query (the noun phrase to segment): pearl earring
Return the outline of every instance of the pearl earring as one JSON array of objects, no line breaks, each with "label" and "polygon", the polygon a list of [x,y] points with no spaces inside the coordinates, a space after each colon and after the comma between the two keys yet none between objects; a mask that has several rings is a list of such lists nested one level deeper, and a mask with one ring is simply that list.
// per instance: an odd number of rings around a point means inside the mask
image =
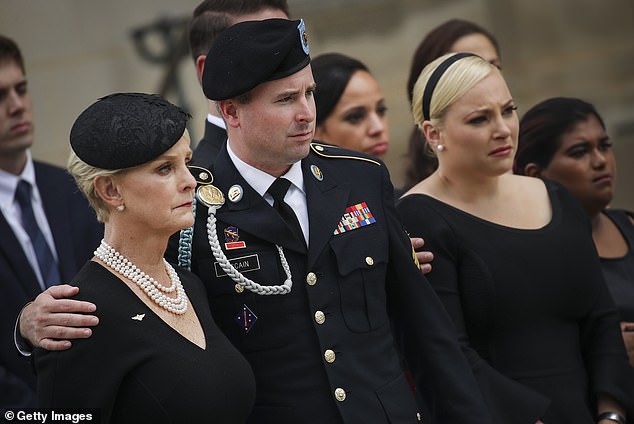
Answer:
[{"label": "pearl earring", "polygon": [[116,207],[116,209],[117,211],[122,212],[125,210],[125,205],[123,204],[121,204]]},{"label": "pearl earring", "polygon": [[437,151],[440,152],[444,151],[445,149],[444,145],[439,144],[438,146],[437,144]]}]

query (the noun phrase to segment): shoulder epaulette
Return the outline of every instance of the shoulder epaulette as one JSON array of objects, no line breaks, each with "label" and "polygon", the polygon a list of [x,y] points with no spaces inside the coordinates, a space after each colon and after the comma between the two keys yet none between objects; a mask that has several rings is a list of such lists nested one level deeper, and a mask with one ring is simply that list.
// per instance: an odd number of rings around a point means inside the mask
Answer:
[{"label": "shoulder epaulette", "polygon": [[310,145],[311,150],[316,154],[322,157],[328,158],[345,159],[353,159],[367,162],[372,163],[376,165],[381,166],[380,162],[374,159],[360,155],[356,152],[341,148],[337,146],[313,142]]}]

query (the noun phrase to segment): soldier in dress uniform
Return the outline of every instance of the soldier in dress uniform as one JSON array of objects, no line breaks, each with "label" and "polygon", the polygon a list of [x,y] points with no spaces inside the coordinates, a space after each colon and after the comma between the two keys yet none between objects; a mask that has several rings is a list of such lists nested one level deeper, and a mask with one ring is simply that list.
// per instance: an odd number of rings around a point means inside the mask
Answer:
[{"label": "soldier in dress uniform", "polygon": [[[222,32],[208,53],[203,71],[203,88],[208,99],[215,101],[227,125],[228,139],[210,169],[192,168],[198,181],[195,225],[174,237],[170,246],[172,259],[189,268],[204,281],[215,321],[250,363],[256,378],[256,404],[248,422],[260,424],[400,424],[421,422],[481,424],[491,422],[471,370],[461,352],[448,315],[418,267],[410,241],[398,219],[389,174],[383,162],[369,156],[313,141],[315,125],[314,83],[304,21],[271,19],[239,23]],[[67,320],[74,326],[91,325],[71,314]],[[413,377],[415,392],[405,376],[403,361]],[[76,330],[59,332],[60,337],[78,334]]]},{"label": "soldier in dress uniform", "polygon": [[[393,204],[393,189],[384,163],[366,155],[313,141],[315,122],[314,90],[307,39],[304,22],[274,19],[237,24],[223,32],[208,53],[203,74],[203,88],[208,99],[216,101],[227,126],[228,141],[208,173],[204,168],[194,172],[199,180],[195,226],[180,236],[179,261],[205,280],[215,320],[250,362],[257,380],[257,399],[250,423],[402,423],[427,422],[405,377],[396,345],[400,344],[433,421],[441,423],[488,423],[487,413],[474,380],[455,340],[450,335],[451,323],[414,261],[411,244],[397,217]],[[280,180],[287,181],[281,195],[275,193]]]}]

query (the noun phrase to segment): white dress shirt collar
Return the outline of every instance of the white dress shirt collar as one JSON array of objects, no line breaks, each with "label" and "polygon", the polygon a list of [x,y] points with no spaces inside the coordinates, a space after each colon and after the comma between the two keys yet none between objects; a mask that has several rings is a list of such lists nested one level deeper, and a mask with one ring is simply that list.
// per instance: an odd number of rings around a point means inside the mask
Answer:
[{"label": "white dress shirt collar", "polygon": [[219,117],[216,116],[208,113],[207,117],[207,121],[212,124],[226,130],[226,124],[224,120]]},{"label": "white dress shirt collar", "polygon": [[[265,196],[268,189],[277,177],[275,177],[252,166],[243,161],[235,154],[231,148],[230,143],[227,143],[227,150],[232,161],[241,175],[246,181],[255,191],[266,199],[269,195]],[[299,190],[305,195],[305,191],[303,175],[300,161],[294,163],[286,173],[282,176],[290,181],[295,188]],[[272,203],[272,198],[269,203]]]}]

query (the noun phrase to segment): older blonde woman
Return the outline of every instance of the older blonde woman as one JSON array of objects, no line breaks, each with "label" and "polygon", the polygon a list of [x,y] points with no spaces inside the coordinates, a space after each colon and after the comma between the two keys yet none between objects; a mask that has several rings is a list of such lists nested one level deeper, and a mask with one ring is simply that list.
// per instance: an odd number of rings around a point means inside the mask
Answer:
[{"label": "older blonde woman", "polygon": [[503,77],[495,66],[473,54],[459,53],[442,56],[424,68],[414,88],[413,115],[426,141],[438,157],[439,167],[433,174],[413,187],[401,200],[398,207],[407,229],[413,236],[424,236],[428,247],[435,253],[434,269],[428,277],[455,322],[459,338],[492,413],[499,423],[532,424],[539,421],[548,424],[580,423],[625,424],[625,416],[634,413],[634,391],[614,305],[606,287],[591,236],[587,216],[568,192],[558,185],[512,174],[513,159],[517,146],[519,127],[515,104]]},{"label": "older blonde woman", "polygon": [[170,235],[193,224],[192,202],[196,183],[187,166],[191,156],[188,134],[185,127],[189,114],[157,96],[134,93],[121,93],[104,97],[86,109],[76,120],[70,135],[72,151],[68,168],[95,210],[99,220],[105,222],[105,235],[92,260],[87,263],[71,283],[79,288],[77,299],[96,303],[99,322],[90,339],[76,340],[71,349],[54,352],[35,350],[35,363],[38,374],[38,395],[42,407],[98,408],[102,422],[131,423],[188,423],[209,420],[226,423],[241,423],[246,420],[254,399],[253,375],[247,363],[214,324],[202,283],[193,274],[172,268],[163,258]]}]

